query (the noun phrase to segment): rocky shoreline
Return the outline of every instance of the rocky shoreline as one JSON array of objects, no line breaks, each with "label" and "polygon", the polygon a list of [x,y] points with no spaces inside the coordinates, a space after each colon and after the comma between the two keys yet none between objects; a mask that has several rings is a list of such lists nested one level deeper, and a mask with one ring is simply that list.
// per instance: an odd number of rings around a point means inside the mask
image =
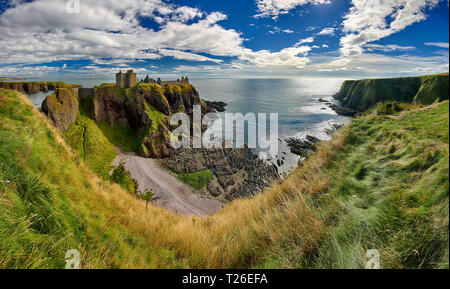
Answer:
[{"label": "rocky shoreline", "polygon": [[[334,111],[338,114],[344,116],[351,117],[355,117],[357,113],[358,112],[354,110],[343,106],[334,104],[327,100],[320,98],[318,101],[322,103],[323,103]],[[335,96],[332,97],[335,98]]]},{"label": "rocky shoreline", "polygon": [[184,173],[192,173],[207,170],[211,170],[213,174],[213,178],[209,179],[207,186],[203,191],[203,193],[225,202],[240,198],[253,196],[269,186],[275,181],[279,179],[279,175],[275,165],[271,165],[258,158],[249,148],[225,149],[200,149],[184,148],[178,150],[172,155],[163,161],[164,166],[175,173],[179,174]]}]

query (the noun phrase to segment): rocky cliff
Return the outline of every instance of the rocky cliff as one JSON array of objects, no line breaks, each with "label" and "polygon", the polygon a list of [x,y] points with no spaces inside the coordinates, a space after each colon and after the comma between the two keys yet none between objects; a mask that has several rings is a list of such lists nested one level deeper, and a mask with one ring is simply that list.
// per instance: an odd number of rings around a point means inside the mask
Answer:
[{"label": "rocky cliff", "polygon": [[0,81],[0,88],[15,90],[24,93],[29,93],[46,92],[50,90],[56,90],[57,88],[72,87],[76,87],[73,85],[69,85],[63,82],[6,82]]},{"label": "rocky cliff", "polygon": [[334,97],[345,107],[357,111],[363,111],[381,102],[394,101],[407,103],[424,104],[430,104],[437,100],[442,101],[449,98],[449,73],[432,75],[417,77],[391,78],[383,79],[374,79],[352,80],[344,81],[339,91]]},{"label": "rocky cliff", "polygon": [[100,86],[97,90],[93,98],[93,106],[92,117],[96,122],[105,121],[114,126],[117,122],[126,127],[132,128],[139,136],[141,145],[139,149],[139,154],[145,157],[151,157],[158,158],[170,156],[172,150],[169,144],[170,138],[169,116],[175,113],[180,112],[192,113],[193,105],[200,105],[203,113],[211,112],[215,110],[206,104],[200,97],[198,91],[191,84],[169,85],[161,86],[157,84],[149,83],[140,83],[136,86],[131,88],[125,89],[109,86]]},{"label": "rocky cliff", "polygon": [[79,111],[79,106],[77,94],[76,90],[69,88],[58,88],[56,92],[46,97],[42,105],[41,109],[44,114],[48,116],[48,117],[58,129],[62,131],[67,129],[69,125],[76,121]]}]

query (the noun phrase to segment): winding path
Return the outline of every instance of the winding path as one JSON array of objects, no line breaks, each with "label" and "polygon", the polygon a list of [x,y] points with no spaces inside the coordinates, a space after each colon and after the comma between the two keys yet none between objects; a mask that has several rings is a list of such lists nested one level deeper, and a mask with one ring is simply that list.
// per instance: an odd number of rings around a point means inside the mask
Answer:
[{"label": "winding path", "polygon": [[127,153],[119,152],[119,154],[114,160],[112,164],[117,166],[123,161],[126,169],[134,179],[138,181],[140,191],[151,190],[154,194],[156,200],[155,204],[163,208],[180,214],[192,216],[200,216],[214,213],[222,208],[223,204],[216,200],[203,198],[193,192],[192,189],[180,181],[174,176],[160,168],[156,160],[140,157],[133,153]]}]

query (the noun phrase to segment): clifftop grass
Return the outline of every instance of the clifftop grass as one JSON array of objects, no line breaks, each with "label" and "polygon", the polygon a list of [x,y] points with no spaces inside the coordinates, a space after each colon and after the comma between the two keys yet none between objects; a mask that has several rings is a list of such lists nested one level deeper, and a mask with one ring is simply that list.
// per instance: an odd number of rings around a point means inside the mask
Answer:
[{"label": "clifftop grass", "polygon": [[256,197],[234,201],[215,215],[199,218],[194,225],[190,217],[179,216],[155,207],[133,197],[118,186],[101,181],[85,166],[84,161],[74,156],[49,122],[21,97],[12,91],[0,91],[0,268],[62,268],[66,249],[80,249],[83,268],[151,268],[155,267],[214,268],[364,268],[366,250],[379,249],[382,268],[448,268],[449,184],[449,107],[447,102],[426,107],[416,106],[402,107],[393,114],[379,113],[373,110],[356,119],[347,127],[336,133],[330,142],[321,143],[314,154],[288,177]]},{"label": "clifftop grass", "polygon": [[389,78],[385,79],[367,79],[351,81],[352,80],[344,81],[339,92],[334,97],[345,106],[358,111],[363,111],[372,107],[379,103],[391,101],[419,104],[430,104],[436,101],[442,101],[448,99],[449,91],[449,73],[430,75],[419,77]]}]

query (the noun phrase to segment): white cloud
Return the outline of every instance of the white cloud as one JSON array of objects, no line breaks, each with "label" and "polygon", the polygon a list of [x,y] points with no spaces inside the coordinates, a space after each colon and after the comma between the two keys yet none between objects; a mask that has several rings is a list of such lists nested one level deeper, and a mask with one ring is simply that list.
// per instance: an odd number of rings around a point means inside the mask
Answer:
[{"label": "white cloud", "polygon": [[178,50],[168,49],[161,49],[157,51],[162,55],[165,56],[170,56],[176,59],[184,60],[197,61],[209,61],[217,63],[220,63],[224,61],[220,59],[215,59],[196,54],[182,51]]},{"label": "white cloud", "polygon": [[366,53],[364,54],[348,57],[342,56],[337,58],[320,56],[318,57],[311,57],[313,64],[307,67],[312,71],[325,72],[331,72],[341,74],[368,75],[385,75],[389,74],[402,75],[417,75],[442,72],[448,71],[449,67],[449,59],[448,55],[444,55],[428,57],[418,57],[405,55],[393,57],[379,54]]},{"label": "white cloud", "polygon": [[285,29],[283,30],[280,28],[276,26],[272,28],[274,29],[269,31],[268,32],[268,33],[274,35],[274,34],[283,33],[290,34],[294,33],[294,31],[289,29]]},{"label": "white cloud", "polygon": [[442,48],[447,48],[448,50],[449,46],[449,43],[447,42],[427,42],[423,44],[426,44],[424,45],[430,46],[434,46]]},{"label": "white cloud", "polygon": [[294,47],[285,48],[278,52],[271,52],[267,50],[253,51],[246,49],[243,52],[241,56],[240,54],[239,60],[234,63],[236,65],[244,63],[249,63],[261,68],[264,67],[287,67],[304,68],[309,61],[310,60],[306,57],[311,49],[311,47],[307,46],[296,46]]},{"label": "white cloud", "polygon": [[373,42],[402,30],[408,26],[426,19],[425,9],[429,7],[433,7],[441,0],[417,0],[413,1],[409,0],[352,0],[353,5],[348,13],[344,16],[343,27],[343,32],[347,34],[340,40],[342,54],[347,56],[356,55],[363,53],[363,46],[368,43]]},{"label": "white cloud", "polygon": [[[219,61],[211,58],[193,54],[200,53],[222,56],[238,56],[242,48],[243,39],[237,31],[221,27],[217,22],[227,18],[223,13],[215,12],[206,15],[197,9],[183,6],[179,7],[166,4],[160,0],[115,0],[105,1],[85,0],[81,1],[80,14],[66,14],[64,2],[57,0],[37,0],[32,2],[22,3],[5,11],[0,17],[0,41],[2,45],[0,56],[0,63],[41,63],[61,60],[114,58],[115,59],[157,59],[170,54],[178,59],[202,61]],[[139,17],[161,17],[163,20],[159,31],[140,26]],[[187,25],[186,21],[200,18],[195,22]],[[165,49],[172,49],[179,52],[168,53]],[[188,52],[181,53],[184,49]]]},{"label": "white cloud", "polygon": [[312,4],[316,5],[321,4],[328,4],[332,2],[329,0],[256,0],[256,4],[258,9],[259,14],[255,15],[255,17],[270,17],[277,18],[281,14],[287,14],[291,9],[308,4]]},{"label": "white cloud", "polygon": [[331,27],[326,27],[328,28],[325,28],[318,33],[317,35],[334,35],[335,33],[335,28]]},{"label": "white cloud", "polygon": [[323,43],[322,48],[329,48],[329,46],[325,44],[324,45]]},{"label": "white cloud", "polygon": [[366,44],[364,47],[369,51],[382,51],[386,52],[399,51],[409,51],[417,49],[415,48],[417,47],[411,46],[403,46],[391,44],[389,45],[370,44]]},{"label": "white cloud", "polygon": [[301,44],[308,43],[313,43],[314,41],[314,37],[307,37],[309,38],[301,39],[298,43],[297,41],[296,46],[303,45]]}]

